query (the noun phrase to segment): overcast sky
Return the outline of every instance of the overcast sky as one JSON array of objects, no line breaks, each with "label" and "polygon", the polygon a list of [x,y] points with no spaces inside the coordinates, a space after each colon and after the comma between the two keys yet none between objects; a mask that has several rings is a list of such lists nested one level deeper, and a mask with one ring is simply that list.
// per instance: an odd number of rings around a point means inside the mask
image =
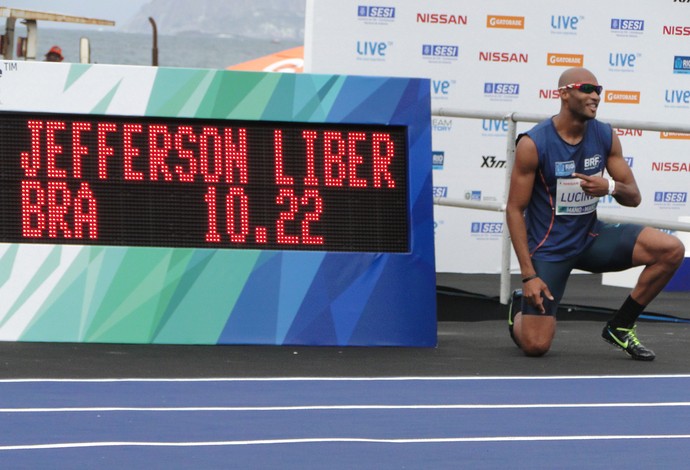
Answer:
[{"label": "overcast sky", "polygon": [[[115,29],[121,28],[140,10],[141,6],[149,2],[148,0],[27,0],[4,0],[2,5],[11,8],[58,13],[68,15],[111,20],[116,22]],[[39,28],[44,27],[54,28],[67,26],[60,23],[39,22]],[[82,24],[79,29],[85,29]]]}]

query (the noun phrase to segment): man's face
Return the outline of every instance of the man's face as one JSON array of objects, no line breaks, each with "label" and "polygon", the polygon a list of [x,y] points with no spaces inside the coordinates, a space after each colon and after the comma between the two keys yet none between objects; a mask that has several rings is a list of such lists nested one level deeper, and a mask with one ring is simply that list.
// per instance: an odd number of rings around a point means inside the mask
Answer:
[{"label": "man's face", "polygon": [[592,85],[599,86],[595,78],[570,85],[561,92],[565,94],[564,98],[567,104],[568,109],[576,116],[584,120],[589,120],[595,118],[596,114],[601,98],[598,93],[587,85]]}]

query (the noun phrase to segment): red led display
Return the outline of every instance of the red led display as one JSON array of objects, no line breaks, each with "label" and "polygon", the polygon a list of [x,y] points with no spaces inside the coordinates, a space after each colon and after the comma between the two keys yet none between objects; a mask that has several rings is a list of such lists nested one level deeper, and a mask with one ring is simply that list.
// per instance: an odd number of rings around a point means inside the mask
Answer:
[{"label": "red led display", "polygon": [[402,127],[342,124],[284,123],[278,122],[23,113],[1,112],[0,117],[0,242],[22,243],[81,244],[101,245],[376,252],[406,252],[409,248],[406,129]]}]

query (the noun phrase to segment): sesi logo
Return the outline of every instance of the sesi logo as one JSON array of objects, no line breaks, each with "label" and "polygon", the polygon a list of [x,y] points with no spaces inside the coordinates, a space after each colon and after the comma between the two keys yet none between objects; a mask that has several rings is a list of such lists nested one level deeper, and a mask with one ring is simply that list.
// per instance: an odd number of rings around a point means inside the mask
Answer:
[{"label": "sesi logo", "polygon": [[503,223],[499,222],[471,222],[471,233],[478,234],[501,234],[503,231]]},{"label": "sesi logo", "polygon": [[644,31],[644,20],[611,18],[611,29],[617,31]]},{"label": "sesi logo", "polygon": [[377,18],[395,18],[395,14],[396,10],[395,7],[369,6],[363,5],[359,5],[357,11],[358,17]]},{"label": "sesi logo", "polygon": [[436,45],[426,44],[422,46],[422,56],[447,57],[458,57],[459,51],[458,46],[452,45]]},{"label": "sesi logo", "polygon": [[645,20],[635,19],[612,18],[610,24],[611,29],[609,30],[616,36],[624,38],[632,38],[639,37],[644,34],[645,24]]},{"label": "sesi logo", "polygon": [[383,6],[359,5],[357,8],[357,18],[359,22],[367,25],[382,26],[386,26],[394,22],[396,17],[396,7]]},{"label": "sesi logo", "polygon": [[484,84],[484,93],[488,95],[519,95],[520,87],[519,83],[492,83],[488,82]]},{"label": "sesi logo", "polygon": [[678,204],[687,202],[687,192],[654,192],[654,203],[674,203]]},{"label": "sesi logo", "polygon": [[446,186],[434,186],[432,190],[433,192],[433,197],[438,198],[446,198],[448,194],[448,187]]},{"label": "sesi logo", "polygon": [[459,46],[454,45],[426,44],[422,44],[422,58],[429,63],[442,64],[449,64],[459,59]]}]

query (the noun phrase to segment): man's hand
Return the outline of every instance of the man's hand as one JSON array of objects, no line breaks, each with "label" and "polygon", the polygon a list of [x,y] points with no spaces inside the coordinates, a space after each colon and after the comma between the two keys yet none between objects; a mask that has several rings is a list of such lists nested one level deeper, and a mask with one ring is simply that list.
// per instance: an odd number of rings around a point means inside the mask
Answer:
[{"label": "man's hand", "polygon": [[573,176],[581,180],[580,186],[585,193],[590,196],[600,197],[608,195],[609,187],[608,179],[603,177],[594,175],[590,176],[573,172]]},{"label": "man's hand", "polygon": [[538,277],[537,277],[529,281],[523,283],[523,297],[528,303],[536,308],[541,314],[547,313],[543,304],[542,292],[545,297],[552,301],[555,300],[554,299],[547,285]]}]

